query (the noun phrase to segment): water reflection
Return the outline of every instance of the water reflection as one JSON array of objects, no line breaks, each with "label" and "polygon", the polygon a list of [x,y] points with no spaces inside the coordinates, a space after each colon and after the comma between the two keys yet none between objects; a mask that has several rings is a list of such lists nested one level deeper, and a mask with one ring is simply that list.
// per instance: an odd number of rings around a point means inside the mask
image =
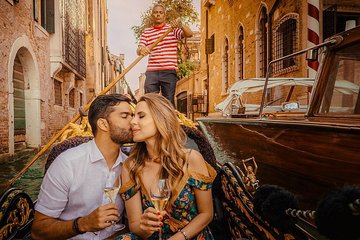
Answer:
[{"label": "water reflection", "polygon": [[200,128],[208,140],[211,146],[214,151],[215,157],[216,155],[216,160],[221,164],[223,164],[227,162],[235,162],[236,158],[236,157],[235,153],[226,151],[227,150],[222,149],[218,142],[214,137],[213,135],[207,133],[209,132],[203,130],[207,128],[205,128],[203,123],[201,122],[199,122]]},{"label": "water reflection", "polygon": [[[44,174],[44,170],[45,162],[47,157],[45,153],[44,155],[39,158],[24,174],[21,178],[16,181],[13,187],[19,188],[26,192],[30,196],[32,200],[36,200]],[[14,177],[17,173],[23,169],[32,158],[35,155],[31,155],[31,156],[18,159],[12,161],[4,162],[0,164],[0,182],[5,182],[9,180]],[[0,186],[0,192],[1,194],[7,190]]]}]

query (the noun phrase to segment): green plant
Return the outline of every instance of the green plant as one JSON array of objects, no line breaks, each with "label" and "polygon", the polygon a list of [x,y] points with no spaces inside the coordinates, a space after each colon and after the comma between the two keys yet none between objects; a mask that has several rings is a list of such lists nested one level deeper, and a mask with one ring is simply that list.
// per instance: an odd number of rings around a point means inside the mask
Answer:
[{"label": "green plant", "polygon": [[188,60],[182,63],[178,64],[178,75],[177,73],[178,80],[179,80],[190,75],[193,72],[194,68],[194,63]]}]

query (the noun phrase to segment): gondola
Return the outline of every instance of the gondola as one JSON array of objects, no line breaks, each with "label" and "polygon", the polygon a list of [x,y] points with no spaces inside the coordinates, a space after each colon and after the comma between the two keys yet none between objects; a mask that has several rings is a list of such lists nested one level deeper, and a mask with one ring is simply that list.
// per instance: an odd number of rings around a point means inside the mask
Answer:
[{"label": "gondola", "polygon": [[[216,239],[326,239],[333,233],[320,230],[316,217],[320,211],[318,205],[324,193],[337,187],[342,187],[345,183],[359,188],[360,178],[360,165],[358,149],[360,142],[360,99],[359,86],[352,107],[343,107],[346,114],[339,112],[339,106],[332,106],[337,73],[340,67],[348,61],[355,61],[355,67],[360,65],[360,26],[353,29],[335,36],[319,46],[305,50],[322,49],[324,54],[318,75],[312,88],[311,95],[306,112],[299,111],[298,104],[291,102],[291,98],[283,104],[280,112],[266,112],[264,101],[267,95],[267,85],[265,81],[262,101],[258,114],[244,112],[239,99],[230,102],[231,110],[229,116],[199,118],[200,130],[184,123],[183,128],[189,138],[189,147],[198,149],[204,157],[218,172],[213,188],[214,210],[214,219],[210,226]],[[23,189],[11,188],[2,195],[0,202],[1,207],[0,224],[0,239],[30,239],[30,231],[34,213],[34,200],[30,198]],[[46,167],[62,151],[92,138],[82,136],[68,139],[54,146],[49,154]],[[360,214],[360,198],[356,197],[346,205],[357,224]],[[224,163],[218,162],[213,148],[219,148],[229,155],[229,161]],[[359,74],[353,83],[360,85]],[[299,204],[296,199],[300,195]],[[336,226],[341,227],[341,221]],[[350,231],[356,231],[350,227]],[[274,216],[279,218],[274,220]]]}]

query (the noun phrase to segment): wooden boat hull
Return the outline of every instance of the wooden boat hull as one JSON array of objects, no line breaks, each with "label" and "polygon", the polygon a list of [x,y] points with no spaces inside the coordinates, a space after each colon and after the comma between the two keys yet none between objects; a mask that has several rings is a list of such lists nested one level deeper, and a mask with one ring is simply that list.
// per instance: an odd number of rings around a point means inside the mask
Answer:
[{"label": "wooden boat hull", "polygon": [[226,153],[238,166],[242,167],[241,160],[251,157],[255,157],[258,166],[257,177],[261,184],[273,184],[281,186],[298,195],[302,209],[315,209],[318,201],[324,192],[337,187],[341,187],[345,184],[360,184],[360,159],[359,155],[360,137],[360,128],[348,128],[344,126],[339,126],[320,124],[311,124],[307,122],[295,121],[244,119],[203,118],[198,120],[203,131],[208,138],[214,149],[218,149],[218,153]]}]

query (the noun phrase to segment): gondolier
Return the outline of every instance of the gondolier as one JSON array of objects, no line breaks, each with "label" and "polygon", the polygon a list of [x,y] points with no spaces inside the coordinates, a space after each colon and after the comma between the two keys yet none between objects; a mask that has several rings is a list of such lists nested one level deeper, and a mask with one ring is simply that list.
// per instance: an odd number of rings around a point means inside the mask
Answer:
[{"label": "gondolier", "polygon": [[[164,6],[160,4],[155,4],[152,10],[152,18],[153,26],[145,29],[140,38],[140,42],[136,54],[144,56],[150,54],[146,74],[145,72],[146,78],[144,87],[145,93],[153,92],[158,93],[161,91],[162,95],[169,99],[174,105],[174,99],[177,77],[177,45],[178,41],[185,37],[190,37],[194,34],[189,27],[184,25],[178,20],[174,20],[169,24],[165,22],[166,16],[166,11]],[[155,47],[151,50],[147,47],[157,40],[160,36],[166,32],[170,28],[174,29]]]}]

